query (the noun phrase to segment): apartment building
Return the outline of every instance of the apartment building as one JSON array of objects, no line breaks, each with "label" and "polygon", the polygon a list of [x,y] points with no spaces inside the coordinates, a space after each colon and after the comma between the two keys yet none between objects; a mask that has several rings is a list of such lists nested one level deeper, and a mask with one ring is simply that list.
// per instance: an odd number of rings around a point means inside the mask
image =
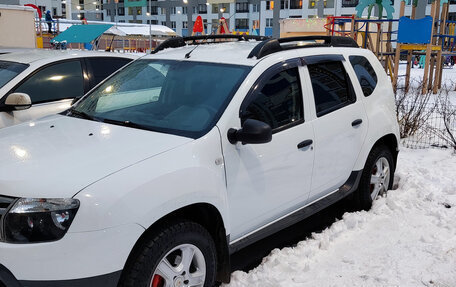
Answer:
[{"label": "apartment building", "polygon": [[[273,34],[273,25],[279,21],[274,21],[273,12],[276,2],[280,7],[280,19],[289,18],[302,18],[309,19],[331,15],[342,16],[356,14],[355,8],[359,0],[291,0],[271,1],[249,0],[160,0],[103,0],[102,11],[103,19],[113,22],[140,23],[148,23],[165,25],[173,29],[179,34],[185,36],[191,34],[193,23],[198,15],[202,17],[207,34],[216,31],[219,19],[223,17],[227,20],[228,26],[231,31],[251,32],[255,30],[257,34],[269,36]],[[456,20],[456,0],[450,0],[450,19]],[[392,0],[395,8],[394,18],[398,18],[400,6],[400,0]],[[411,15],[411,0],[406,6],[405,15]],[[430,0],[428,4],[423,8],[426,15],[430,15]]]}]

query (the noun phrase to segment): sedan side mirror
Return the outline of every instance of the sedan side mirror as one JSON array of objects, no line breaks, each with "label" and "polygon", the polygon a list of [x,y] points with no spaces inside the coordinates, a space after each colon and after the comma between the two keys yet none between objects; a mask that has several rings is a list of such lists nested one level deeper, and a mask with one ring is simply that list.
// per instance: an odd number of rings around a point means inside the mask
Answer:
[{"label": "sedan side mirror", "polygon": [[247,119],[243,124],[241,129],[237,130],[231,127],[228,131],[228,139],[230,143],[234,144],[240,141],[244,144],[258,144],[267,143],[272,140],[272,130],[270,126],[266,123],[257,120],[251,119]]},{"label": "sedan side mirror", "polygon": [[24,93],[10,93],[5,100],[5,106],[10,110],[24,110],[30,108],[32,104],[31,100],[29,95]]}]

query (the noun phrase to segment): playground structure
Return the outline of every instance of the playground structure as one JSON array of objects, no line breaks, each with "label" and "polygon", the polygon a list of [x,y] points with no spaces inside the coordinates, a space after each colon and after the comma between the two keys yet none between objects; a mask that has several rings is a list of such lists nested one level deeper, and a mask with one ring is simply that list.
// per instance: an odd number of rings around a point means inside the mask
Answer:
[{"label": "playground structure", "polygon": [[[339,35],[353,38],[362,47],[371,50],[378,58],[383,65],[392,82],[395,91],[400,88],[408,90],[410,86],[410,75],[413,58],[425,56],[423,77],[421,90],[423,94],[429,91],[437,93],[442,83],[442,71],[446,57],[456,56],[455,46],[456,38],[455,31],[456,21],[448,21],[448,15],[449,5],[447,1],[441,5],[439,0],[434,0],[431,7],[431,15],[421,19],[415,19],[416,1],[412,7],[412,14],[410,18],[404,17],[405,2],[401,0],[400,19],[393,19],[389,15],[387,19],[363,19],[355,16],[335,17],[328,17],[325,26],[328,35]],[[399,75],[399,67],[401,58],[406,59],[407,66],[405,75]],[[404,86],[398,87],[399,77],[405,77]],[[364,2],[363,7],[367,7]]]},{"label": "playground structure", "polygon": [[90,43],[93,49],[111,51],[138,52],[144,52],[152,50],[158,43],[163,41],[167,38],[176,35],[172,29],[161,25],[117,23],[90,21],[84,23],[82,20],[77,20],[55,19],[52,23],[52,33],[48,33],[47,23],[39,17],[35,21],[35,30],[37,37],[37,48],[56,48],[56,43],[52,44],[54,38],[65,32],[73,27],[84,27],[110,25],[110,28],[94,39],[87,42],[66,41],[66,48],[71,49],[86,49],[91,46],[85,44]]}]

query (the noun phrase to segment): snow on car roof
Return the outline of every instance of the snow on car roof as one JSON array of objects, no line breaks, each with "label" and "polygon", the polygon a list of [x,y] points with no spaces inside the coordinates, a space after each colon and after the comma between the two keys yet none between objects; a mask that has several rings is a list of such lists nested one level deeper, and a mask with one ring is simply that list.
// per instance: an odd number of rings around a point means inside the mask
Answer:
[{"label": "snow on car roof", "polygon": [[188,60],[195,61],[211,62],[233,64],[253,66],[259,62],[254,58],[247,58],[254,47],[260,43],[259,41],[237,41],[235,42],[228,42],[212,44],[190,45],[178,48],[171,48],[160,51],[156,54],[146,56],[145,59],[163,59],[184,60],[186,54],[192,51]]},{"label": "snow on car roof", "polygon": [[20,63],[29,64],[36,61],[49,59],[53,61],[65,59],[69,58],[82,57],[91,57],[96,56],[103,57],[124,57],[134,59],[138,58],[138,55],[126,54],[91,51],[67,50],[55,50],[33,49],[0,49],[0,60],[7,61],[19,62]]}]

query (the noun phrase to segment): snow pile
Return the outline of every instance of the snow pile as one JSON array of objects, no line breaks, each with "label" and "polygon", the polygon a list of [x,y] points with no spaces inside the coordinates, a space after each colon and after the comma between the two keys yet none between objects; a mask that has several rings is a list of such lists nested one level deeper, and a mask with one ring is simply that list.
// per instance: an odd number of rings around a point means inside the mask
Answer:
[{"label": "snow pile", "polygon": [[399,186],[397,190],[389,191],[388,196],[378,199],[369,212],[346,213],[343,218],[321,233],[313,234],[312,238],[301,242],[296,247],[273,250],[269,256],[263,259],[262,264],[247,274],[239,271],[232,274],[232,282],[224,287],[259,286],[263,287],[292,286],[421,286],[456,287],[456,156],[445,150],[416,150],[402,149],[400,153],[396,180]]}]

